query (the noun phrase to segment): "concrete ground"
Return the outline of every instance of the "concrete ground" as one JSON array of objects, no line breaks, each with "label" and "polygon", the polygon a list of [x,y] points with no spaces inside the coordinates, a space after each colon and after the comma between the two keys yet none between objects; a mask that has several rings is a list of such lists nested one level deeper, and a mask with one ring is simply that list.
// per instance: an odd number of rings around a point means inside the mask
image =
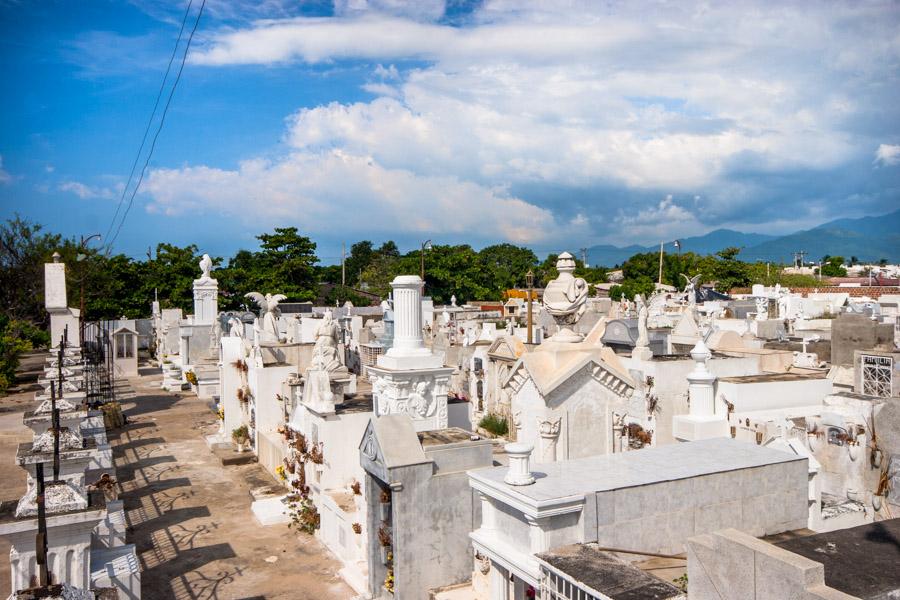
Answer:
[{"label": "concrete ground", "polygon": [[[110,433],[129,526],[128,541],[136,544],[142,568],[143,599],[205,600],[210,599],[347,599],[355,596],[337,575],[339,565],[315,538],[280,525],[260,527],[250,512],[249,488],[274,481],[256,464],[222,467],[207,447],[203,436],[217,429],[217,419],[208,406],[191,393],[174,394],[160,391],[161,376],[155,370],[141,369],[142,376],[128,380],[136,395],[122,404],[129,423],[124,428]],[[17,442],[30,439],[30,431],[21,424],[22,411],[33,405],[26,394],[0,398],[0,493],[3,499],[15,499],[24,492],[24,472],[12,462]],[[8,545],[0,540],[0,596],[9,585]]]}]

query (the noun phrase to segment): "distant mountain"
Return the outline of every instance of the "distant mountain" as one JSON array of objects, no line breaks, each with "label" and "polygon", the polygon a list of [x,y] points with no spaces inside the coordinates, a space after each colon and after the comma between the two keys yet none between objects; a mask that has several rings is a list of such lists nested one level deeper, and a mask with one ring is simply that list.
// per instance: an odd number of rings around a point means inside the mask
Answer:
[{"label": "distant mountain", "polygon": [[[693,252],[699,254],[711,254],[729,246],[750,247],[774,239],[774,236],[752,233],[746,233],[725,229],[718,229],[701,236],[690,237],[681,239],[681,252]],[[612,266],[620,264],[635,254],[649,252],[655,252],[659,251],[659,246],[644,246],[633,245],[621,248],[609,245],[598,245],[588,249],[588,262],[592,265]],[[666,252],[674,251],[674,247],[670,243],[666,248]]]},{"label": "distant mountain", "polygon": [[[852,219],[837,219],[811,229],[779,237],[753,233],[746,233],[725,229],[718,229],[701,236],[681,239],[681,251],[702,254],[711,254],[730,246],[742,247],[741,258],[748,261],[755,260],[791,263],[795,251],[805,251],[808,261],[819,260],[823,255],[844,256],[848,261],[852,255],[864,262],[873,262],[884,258],[893,263],[900,263],[900,210],[885,215]],[[599,245],[588,249],[588,262],[592,265],[614,266],[623,262],[635,254],[658,251],[658,245],[645,247],[636,245],[622,247]],[[669,244],[666,248],[667,253],[675,249]]]},{"label": "distant mountain", "polygon": [[806,251],[808,261],[817,261],[825,255],[842,256],[848,260],[855,255],[861,262],[875,262],[883,258],[892,263],[900,262],[900,210],[885,215],[852,219],[838,219],[811,229],[780,237],[744,250],[741,255],[748,260],[766,260],[784,262],[791,262],[794,251]]}]

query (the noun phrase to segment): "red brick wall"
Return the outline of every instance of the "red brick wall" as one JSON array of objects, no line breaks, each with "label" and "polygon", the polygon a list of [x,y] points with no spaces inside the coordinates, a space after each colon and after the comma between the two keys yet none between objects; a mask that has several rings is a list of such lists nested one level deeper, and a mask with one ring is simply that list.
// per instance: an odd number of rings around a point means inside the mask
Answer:
[{"label": "red brick wall", "polygon": [[[816,288],[789,288],[792,293],[799,293],[806,297],[812,293],[846,293],[853,297],[861,297],[865,296],[876,299],[882,295],[887,294],[900,294],[900,287],[876,286],[844,287],[824,286]],[[751,288],[733,288],[730,293],[733,294],[747,294],[751,293]]]}]

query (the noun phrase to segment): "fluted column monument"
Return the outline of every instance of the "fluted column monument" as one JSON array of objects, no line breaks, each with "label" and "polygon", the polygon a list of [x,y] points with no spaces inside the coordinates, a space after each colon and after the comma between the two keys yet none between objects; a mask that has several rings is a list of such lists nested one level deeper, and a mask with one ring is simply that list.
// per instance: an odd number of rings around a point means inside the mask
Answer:
[{"label": "fluted column monument", "polygon": [[446,428],[448,424],[447,393],[452,368],[444,367],[443,353],[435,353],[425,345],[423,333],[422,292],[424,282],[418,275],[403,275],[395,278],[391,283],[393,290],[393,312],[394,324],[392,345],[386,353],[378,357],[376,365],[367,368],[367,374],[372,382],[374,409],[376,416],[391,414],[406,414],[410,416],[417,431],[422,431]]}]

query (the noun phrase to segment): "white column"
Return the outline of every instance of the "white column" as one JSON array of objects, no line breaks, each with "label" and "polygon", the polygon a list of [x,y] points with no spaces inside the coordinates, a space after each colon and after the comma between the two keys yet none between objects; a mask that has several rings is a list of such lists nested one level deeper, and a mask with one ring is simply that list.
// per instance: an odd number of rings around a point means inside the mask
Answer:
[{"label": "white column", "polygon": [[503,482],[515,486],[520,486],[533,484],[535,480],[529,468],[529,461],[533,446],[525,443],[509,443],[504,446],[509,462],[509,467]]},{"label": "white column", "polygon": [[509,590],[508,571],[492,561],[490,576],[490,594],[491,600],[509,600]]},{"label": "white column", "polygon": [[688,374],[690,405],[690,415],[694,417],[712,417],[715,413],[714,400],[715,402],[714,388],[716,376],[709,372],[706,364],[712,354],[701,339],[691,351],[691,356],[695,362],[694,370]]},{"label": "white column", "polygon": [[419,276],[413,275],[397,276],[391,283],[393,290],[393,299],[394,327],[392,347],[386,352],[388,356],[413,356],[431,354],[425,346],[422,331],[422,315],[421,300],[423,283]]}]

